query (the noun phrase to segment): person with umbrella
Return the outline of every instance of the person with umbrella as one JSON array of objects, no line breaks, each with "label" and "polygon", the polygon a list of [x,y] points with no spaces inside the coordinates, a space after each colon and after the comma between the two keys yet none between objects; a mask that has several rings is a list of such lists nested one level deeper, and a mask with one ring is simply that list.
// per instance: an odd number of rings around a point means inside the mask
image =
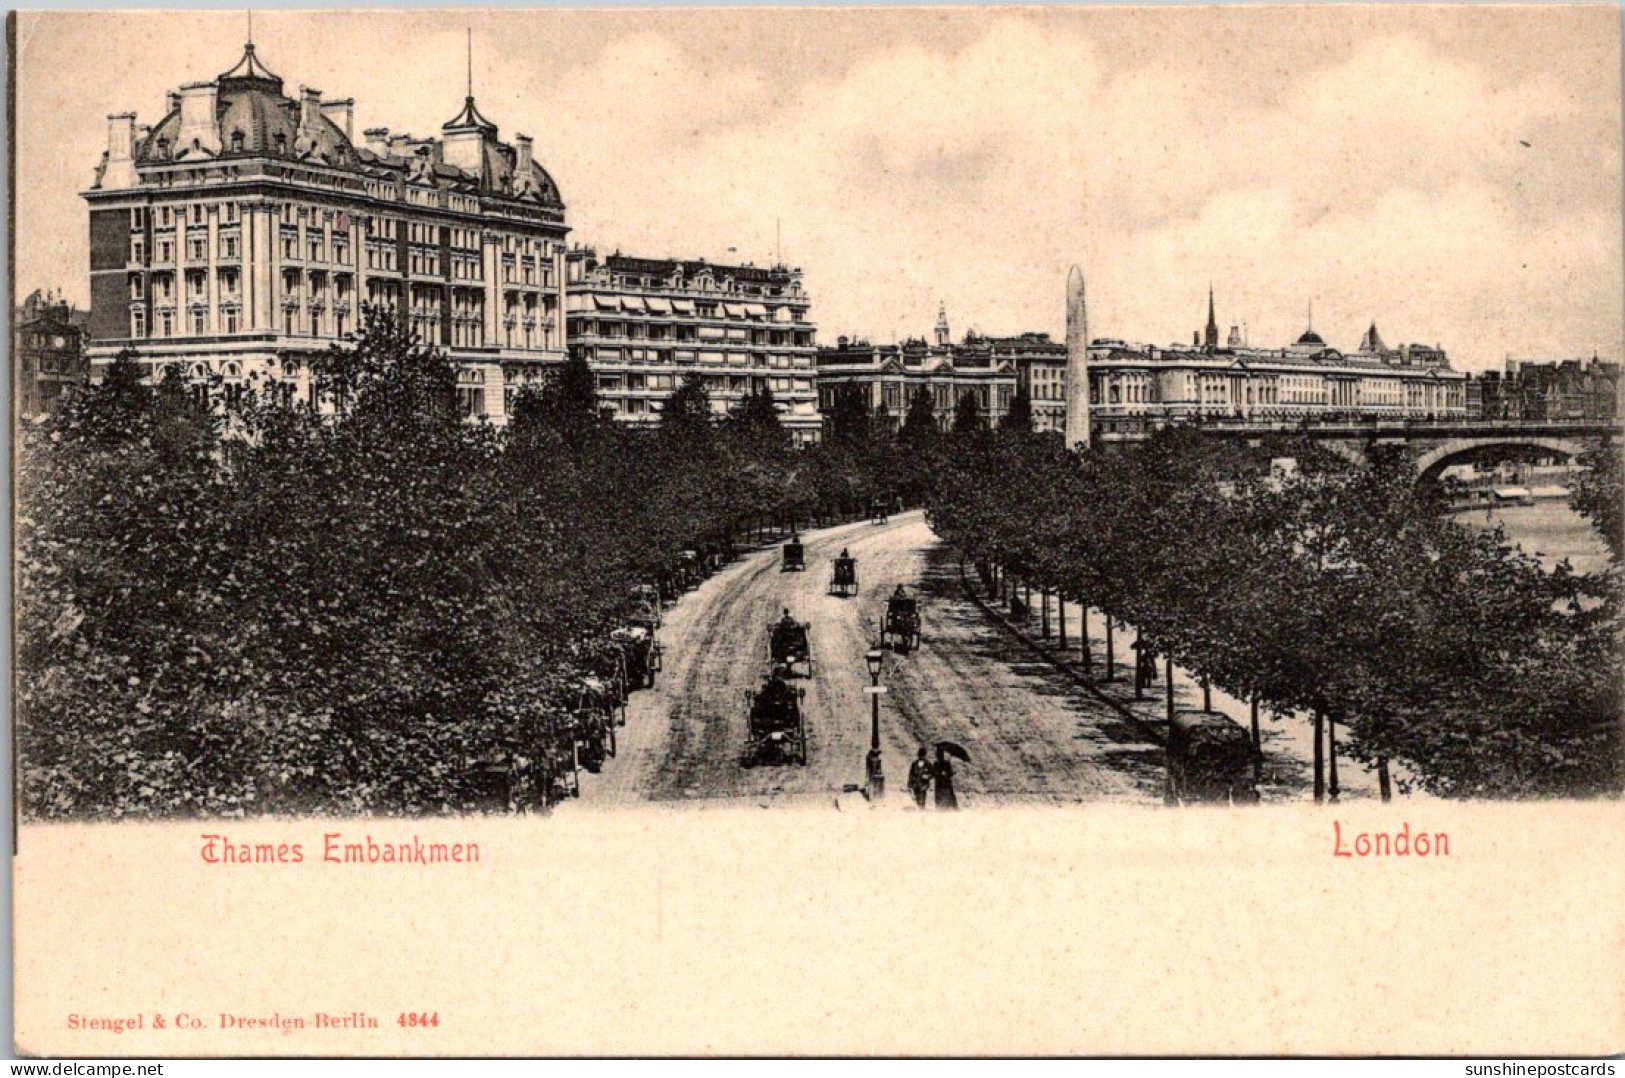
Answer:
[{"label": "person with umbrella", "polygon": [[959,806],[953,784],[954,769],[947,758],[952,755],[968,763],[970,759],[968,752],[959,744],[949,741],[941,741],[936,744],[936,752],[937,756],[933,771],[935,787],[935,805],[938,810],[957,810]]}]

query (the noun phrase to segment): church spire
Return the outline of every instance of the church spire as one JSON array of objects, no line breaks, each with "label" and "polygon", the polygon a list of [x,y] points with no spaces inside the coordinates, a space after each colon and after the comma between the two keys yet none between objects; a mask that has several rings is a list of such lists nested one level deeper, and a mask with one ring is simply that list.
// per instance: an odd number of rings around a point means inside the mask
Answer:
[{"label": "church spire", "polygon": [[1216,316],[1213,286],[1210,281],[1209,296],[1209,308],[1204,337],[1204,345],[1210,351],[1218,348],[1219,332]]}]

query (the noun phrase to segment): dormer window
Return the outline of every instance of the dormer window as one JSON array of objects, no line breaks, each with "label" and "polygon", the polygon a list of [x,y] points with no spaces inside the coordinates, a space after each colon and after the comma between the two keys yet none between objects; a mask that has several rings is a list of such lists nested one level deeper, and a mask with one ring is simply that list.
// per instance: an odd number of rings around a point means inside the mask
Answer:
[{"label": "dormer window", "polygon": [[158,141],[158,157],[167,159],[169,155],[169,140],[166,138],[160,138]]},{"label": "dormer window", "polygon": [[244,133],[240,130],[234,130],[231,137],[231,148],[233,153],[242,153],[244,145]]},{"label": "dormer window", "polygon": [[276,153],[280,155],[285,155],[287,151],[287,143],[285,133],[278,132],[275,137],[275,145]]}]

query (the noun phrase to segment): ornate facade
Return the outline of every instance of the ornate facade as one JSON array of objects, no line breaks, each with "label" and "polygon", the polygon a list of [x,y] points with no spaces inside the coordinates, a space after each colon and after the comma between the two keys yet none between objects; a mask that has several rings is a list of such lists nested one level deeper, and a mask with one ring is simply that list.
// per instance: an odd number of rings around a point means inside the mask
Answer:
[{"label": "ornate facade", "polygon": [[37,418],[53,412],[61,402],[88,380],[89,370],[84,347],[84,312],[75,310],[65,301],[50,294],[35,291],[28,296],[16,312],[13,324],[14,390],[15,415],[20,418]]},{"label": "ornate facade", "polygon": [[601,399],[622,422],[643,425],[656,423],[662,403],[688,373],[702,375],[715,410],[724,413],[749,393],[765,387],[776,400],[783,423],[799,445],[818,440],[821,422],[814,379],[814,329],[799,269],[642,258],[617,253],[600,260],[593,249],[580,247],[568,254],[568,342],[595,370]]},{"label": "ornate facade", "polygon": [[429,343],[444,348],[459,366],[460,400],[465,413],[504,422],[513,390],[565,356],[563,314],[565,210],[557,185],[532,155],[531,139],[519,134],[505,144],[470,96],[437,138],[415,138],[379,127],[353,142],[353,100],[327,100],[314,88],[289,97],[249,44],[237,66],[209,81],[190,83],[171,93],[162,120],[138,127],[133,112],[109,116],[109,142],[90,191],[91,361],[100,366],[128,347],[150,368],[176,363],[201,385],[220,377],[229,386],[263,373],[292,380],[308,395],[304,360],[356,330],[363,302],[388,309]]},{"label": "ornate facade", "polygon": [[986,338],[969,333],[961,344],[951,342],[945,312],[940,312],[933,343],[916,337],[896,344],[877,345],[861,339],[839,338],[835,346],[819,348],[817,356],[819,403],[825,413],[832,411],[839,386],[856,384],[864,387],[871,410],[883,408],[895,426],[902,421],[915,394],[922,388],[930,395],[938,423],[945,428],[953,424],[960,399],[967,393],[974,394],[983,423],[999,424],[1007,412],[1017,384],[1017,366],[1013,350],[1028,338]]}]

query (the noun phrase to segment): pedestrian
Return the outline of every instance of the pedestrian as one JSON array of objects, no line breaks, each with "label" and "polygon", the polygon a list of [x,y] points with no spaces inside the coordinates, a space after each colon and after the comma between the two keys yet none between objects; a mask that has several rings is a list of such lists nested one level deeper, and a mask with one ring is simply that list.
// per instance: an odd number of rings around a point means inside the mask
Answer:
[{"label": "pedestrian", "polygon": [[919,750],[916,760],[912,762],[908,775],[908,787],[915,800],[918,807],[923,810],[926,806],[926,799],[931,786],[933,769],[928,757],[928,748],[922,745]]},{"label": "pedestrian", "polygon": [[935,784],[935,806],[937,810],[957,810],[959,806],[953,785],[954,770],[943,747],[939,745],[937,751],[937,758],[932,772]]}]

